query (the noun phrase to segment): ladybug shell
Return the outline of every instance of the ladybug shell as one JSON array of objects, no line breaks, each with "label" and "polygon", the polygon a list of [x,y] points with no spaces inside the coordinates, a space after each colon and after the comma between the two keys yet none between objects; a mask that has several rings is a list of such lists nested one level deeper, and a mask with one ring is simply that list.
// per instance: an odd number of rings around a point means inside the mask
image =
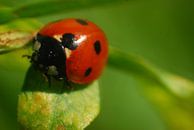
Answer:
[{"label": "ladybug shell", "polygon": [[106,63],[108,54],[108,47],[107,40],[104,33],[103,32],[98,26],[93,23],[92,22],[79,19],[66,19],[51,23],[42,28],[39,32],[40,34],[48,36],[53,37],[59,36],[60,37],[64,35],[65,34],[72,34],[74,35],[77,42],[79,43],[76,49],[74,50],[65,51],[65,49],[64,48],[64,53],[66,53],[66,70],[66,74],[68,81],[69,81],[80,84],[86,84],[90,83],[99,77]]}]

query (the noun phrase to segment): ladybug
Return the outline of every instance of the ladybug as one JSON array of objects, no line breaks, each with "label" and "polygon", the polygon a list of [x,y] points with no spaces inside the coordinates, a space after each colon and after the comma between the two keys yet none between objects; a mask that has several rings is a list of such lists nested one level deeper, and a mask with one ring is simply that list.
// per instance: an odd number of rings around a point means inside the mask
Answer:
[{"label": "ladybug", "polygon": [[88,84],[97,79],[100,75],[106,63],[108,55],[108,45],[106,37],[104,33],[98,26],[91,22],[87,20],[77,19],[65,19],[50,23],[45,26],[38,32],[33,41],[33,53],[31,57],[31,61],[33,65],[47,77],[53,77],[56,79],[79,84]]}]

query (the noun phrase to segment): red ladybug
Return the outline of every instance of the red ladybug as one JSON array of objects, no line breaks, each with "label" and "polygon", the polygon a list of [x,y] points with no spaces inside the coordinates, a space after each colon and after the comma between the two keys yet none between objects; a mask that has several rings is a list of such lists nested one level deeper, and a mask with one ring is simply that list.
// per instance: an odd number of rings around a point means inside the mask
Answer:
[{"label": "red ladybug", "polygon": [[106,63],[108,54],[108,46],[106,37],[102,30],[98,26],[91,22],[86,20],[78,19],[66,19],[50,23],[44,27],[39,31],[34,39],[34,51],[31,58],[31,61],[35,67],[49,77],[51,76],[56,78],[56,79],[69,81],[75,83],[82,84],[86,84],[90,83],[99,77]]}]

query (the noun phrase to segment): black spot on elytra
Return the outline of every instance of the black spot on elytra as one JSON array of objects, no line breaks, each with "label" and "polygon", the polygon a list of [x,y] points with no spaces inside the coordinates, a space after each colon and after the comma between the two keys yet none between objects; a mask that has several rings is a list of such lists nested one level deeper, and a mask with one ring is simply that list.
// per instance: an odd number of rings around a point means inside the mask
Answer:
[{"label": "black spot on elytra", "polygon": [[84,20],[80,19],[76,19],[76,21],[80,24],[85,26],[89,24]]},{"label": "black spot on elytra", "polygon": [[87,71],[86,69],[84,76],[86,77],[89,76],[92,70],[92,68],[90,67],[88,69],[87,67]]},{"label": "black spot on elytra", "polygon": [[94,48],[97,55],[100,54],[101,50],[101,46],[100,41],[97,40],[94,44]]},{"label": "black spot on elytra", "polygon": [[71,33],[65,33],[62,38],[62,45],[67,48],[71,50],[75,50],[77,48],[77,44],[75,42],[75,35]]}]

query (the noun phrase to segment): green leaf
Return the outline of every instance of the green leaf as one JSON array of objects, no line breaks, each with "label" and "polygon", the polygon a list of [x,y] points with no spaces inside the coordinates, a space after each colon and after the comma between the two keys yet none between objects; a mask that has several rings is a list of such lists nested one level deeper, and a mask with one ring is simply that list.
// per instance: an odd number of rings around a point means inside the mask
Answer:
[{"label": "green leaf", "polygon": [[173,94],[179,98],[188,99],[193,98],[194,96],[194,83],[191,81],[180,76],[177,76],[166,72],[162,70],[157,68],[144,60],[144,59],[134,55],[127,54],[119,50],[112,47],[110,47],[109,64],[111,66],[115,68],[133,75],[137,78],[143,81],[148,81],[149,83],[156,84],[161,86],[169,92]]},{"label": "green leaf", "polygon": [[151,102],[160,113],[160,115],[165,122],[169,128],[171,130],[178,130],[176,129],[185,130],[190,130],[194,129],[194,124],[193,126],[194,118],[194,90],[194,82],[179,76],[173,74],[165,73],[160,73],[161,79],[164,82],[165,86],[164,85],[154,84],[148,82],[143,84],[145,94]]},{"label": "green leaf", "polygon": [[30,45],[30,42],[33,38],[37,31],[35,31],[43,25],[35,19],[24,19],[22,20],[16,20],[6,24],[0,25],[0,54],[3,54],[10,51],[14,51],[14,50],[22,48],[28,45]]},{"label": "green leaf", "polygon": [[35,19],[19,19],[6,23],[8,24],[1,24],[0,27],[0,33],[4,33],[10,31],[14,31],[14,30],[18,31],[22,31],[26,33],[28,32],[29,33],[35,33],[37,29],[39,29],[42,25],[42,23]]},{"label": "green leaf", "polygon": [[39,72],[35,71],[33,67],[29,67],[31,68],[28,70],[22,92],[19,94],[18,111],[18,120],[20,124],[23,129],[44,130],[54,129],[77,130],[82,130],[92,122],[99,112],[99,107],[100,103],[99,96],[99,90],[97,81],[96,81],[89,85],[75,85],[74,83],[71,90],[65,86],[64,82],[58,81],[52,79],[50,86],[43,76]]},{"label": "green leaf", "polygon": [[[138,82],[142,83],[142,88],[145,92],[146,95],[155,106],[161,114],[162,118],[168,125],[172,129],[193,129],[193,108],[194,110],[193,103],[193,82],[173,74],[167,73],[144,61],[144,59],[124,53],[120,51],[112,49],[110,52],[109,63],[110,66],[129,74],[136,78]],[[96,21],[101,18],[101,22],[108,20],[111,24],[107,26],[103,24],[110,34],[110,41],[117,42],[120,44],[120,40],[124,43],[131,43],[128,37],[124,37],[125,40],[117,39],[122,35],[115,35],[114,30],[118,30],[115,32],[125,32],[125,34],[129,34],[135,38],[133,39],[139,39],[141,32],[145,35],[146,39],[131,41],[135,43],[139,42],[141,43],[152,42],[154,43],[154,39],[160,40],[159,45],[166,41],[161,39],[165,39],[161,33],[157,35],[157,31],[169,30],[168,26],[172,25],[169,21],[169,14],[171,15],[177,12],[178,7],[169,9],[173,11],[168,10],[162,11],[164,3],[162,5],[156,12],[162,17],[157,22],[157,17],[153,16],[152,12],[160,5],[156,2],[156,8],[151,8],[151,10],[147,10],[147,6],[154,7],[153,3],[147,1],[144,3],[138,1],[137,3],[135,2],[126,3],[131,6],[124,6],[109,8],[108,9],[111,13],[108,18],[98,12],[103,10],[103,14],[107,13],[105,9],[101,8],[97,9],[95,15],[94,13],[79,13],[76,15],[83,17],[96,17]],[[1,18],[0,23],[7,23],[0,26],[0,32],[4,33],[12,30],[19,29],[23,31],[28,31],[33,32],[43,24],[36,20],[45,16],[47,17],[45,22],[52,21],[53,17],[51,15],[76,10],[81,10],[83,7],[87,9],[98,5],[102,5],[105,3],[109,4],[110,0],[100,1],[81,0],[75,3],[75,1],[62,1],[58,0],[56,1],[52,0],[48,1],[45,0],[41,2],[37,1],[28,1],[18,0],[22,2],[17,2],[5,1],[11,7],[3,7],[0,11]],[[13,93],[12,91],[20,87],[14,79],[18,76],[19,72],[24,74],[24,67],[20,64],[24,62],[24,60],[20,63],[22,53],[18,59],[11,58],[16,55],[9,55],[6,57],[0,57],[1,59],[2,77],[1,82],[7,79],[10,80],[10,74],[15,71],[15,76],[12,77],[13,83],[6,85],[10,83],[3,82],[2,89],[8,90],[0,92],[3,93],[9,93],[10,97],[7,97],[7,101],[13,101],[11,97]],[[179,40],[184,43],[186,41],[182,41],[179,39],[188,39],[188,37],[182,37],[180,31],[175,31],[179,33],[173,33],[173,38],[176,39],[174,43]],[[172,18],[170,21],[178,21],[177,25],[184,23],[179,20]],[[171,26],[173,30],[179,30],[176,26]],[[13,66],[19,66],[23,71],[18,71],[18,68]],[[161,30],[157,30],[156,28],[160,29],[158,25],[163,25]],[[181,14],[189,14],[187,13],[181,10]],[[74,12],[66,16],[74,16]],[[28,19],[28,17],[34,17],[38,19]],[[3,47],[4,50],[9,50],[9,48]],[[188,23],[187,18],[186,17],[185,23]],[[144,26],[152,27],[150,28],[145,28]],[[46,5],[47,8],[41,8]],[[119,25],[118,27],[110,25]],[[193,33],[184,33],[188,35]],[[120,14],[128,14],[125,16]],[[155,21],[153,25],[153,17]],[[142,18],[145,22],[141,22]],[[190,28],[191,24],[187,24]],[[19,79],[23,79],[21,75]],[[9,90],[7,86],[11,86]],[[9,114],[11,112],[6,109]],[[130,12],[134,12],[135,9],[135,13],[128,13]],[[150,35],[154,32],[155,35]],[[10,109],[11,107],[4,107]],[[167,17],[164,16],[168,13]],[[147,26],[151,24],[153,26]],[[169,34],[169,32],[163,31]],[[174,37],[175,34],[178,37]],[[150,40],[146,41],[150,37]],[[142,50],[146,51],[148,50],[144,49]],[[12,53],[18,53],[17,51]],[[107,125],[110,122],[106,122]],[[149,33],[144,33],[144,31]],[[190,15],[184,16],[187,17]],[[183,7],[180,3],[181,7]],[[167,24],[160,24],[165,23]]]},{"label": "green leaf", "polygon": [[12,8],[6,7],[1,7],[0,10],[0,17],[1,15],[0,23],[4,23],[8,21],[12,20],[16,18],[16,15],[13,14],[13,12]]},{"label": "green leaf", "polygon": [[9,32],[0,33],[0,54],[3,53],[13,50],[18,49],[23,47],[32,39],[33,35],[30,33],[18,31],[7,31]]},{"label": "green leaf", "polygon": [[[28,18],[33,17],[33,18],[37,17],[44,16],[61,13],[64,12],[72,11],[73,10],[77,10],[85,8],[89,8],[101,5],[101,6],[107,4],[119,3],[127,0],[100,0],[96,1],[86,0],[81,0],[77,1],[73,0],[49,0],[45,1],[41,1],[33,2],[33,1],[28,3],[14,8],[4,7],[1,10],[0,8],[0,13],[2,17],[3,15],[3,19],[0,20],[0,23],[3,23],[8,22],[15,19],[16,18]],[[45,8],[42,8],[43,7]]]},{"label": "green leaf", "polygon": [[177,75],[171,74],[161,70],[150,64],[143,59],[137,56],[128,54],[114,48],[110,48],[109,63],[110,66],[115,68],[128,74],[133,75],[140,84],[141,82],[142,89],[144,90],[145,94],[148,98],[155,106],[160,113],[168,127],[174,130],[178,129],[185,130],[189,130],[194,129],[193,123],[194,121],[194,86],[194,82]]}]

